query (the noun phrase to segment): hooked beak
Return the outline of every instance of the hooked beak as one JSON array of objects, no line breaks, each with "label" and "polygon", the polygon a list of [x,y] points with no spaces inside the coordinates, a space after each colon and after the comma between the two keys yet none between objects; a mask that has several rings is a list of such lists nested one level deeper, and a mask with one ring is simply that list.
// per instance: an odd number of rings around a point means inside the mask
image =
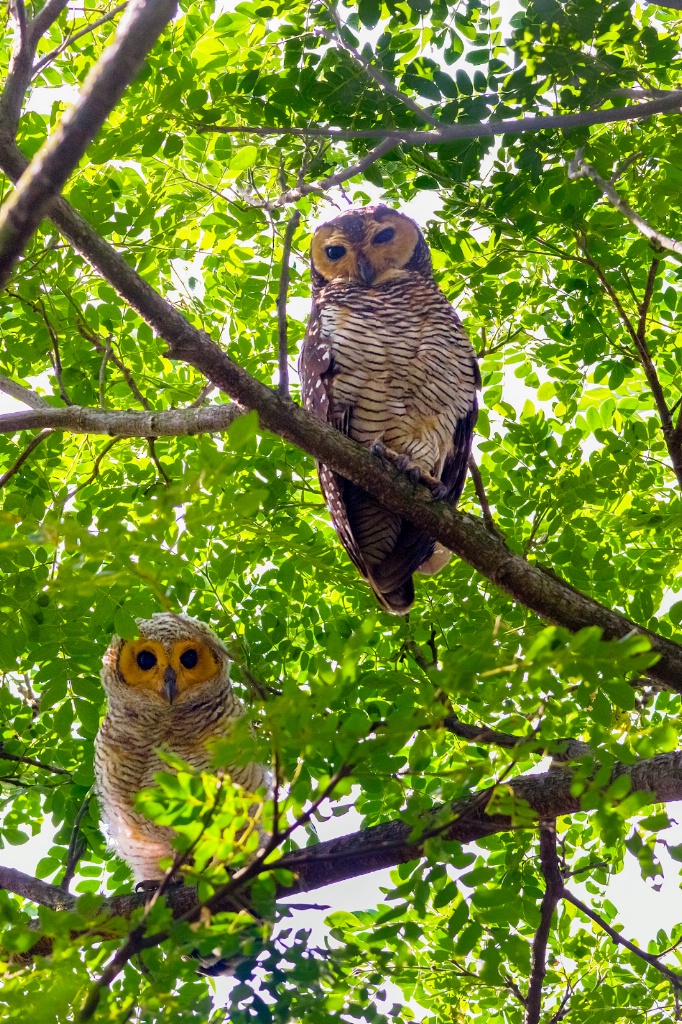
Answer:
[{"label": "hooked beak", "polygon": [[172,704],[174,699],[177,694],[177,678],[175,670],[171,667],[167,667],[164,672],[163,681],[163,691],[169,703]]},{"label": "hooked beak", "polygon": [[358,275],[363,284],[369,287],[371,285],[375,275],[374,269],[368,257],[362,252],[360,252],[357,257],[357,269]]}]

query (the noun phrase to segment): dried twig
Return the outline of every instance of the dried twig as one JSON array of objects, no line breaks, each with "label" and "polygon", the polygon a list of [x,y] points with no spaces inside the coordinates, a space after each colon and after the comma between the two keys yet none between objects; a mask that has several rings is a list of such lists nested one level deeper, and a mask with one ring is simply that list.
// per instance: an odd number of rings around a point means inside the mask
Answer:
[{"label": "dried twig", "polygon": [[278,364],[279,368],[278,393],[284,398],[289,398],[288,337],[287,300],[290,277],[290,259],[293,237],[301,219],[300,211],[296,209],[287,222],[283,239],[280,279],[276,303],[278,323]]}]

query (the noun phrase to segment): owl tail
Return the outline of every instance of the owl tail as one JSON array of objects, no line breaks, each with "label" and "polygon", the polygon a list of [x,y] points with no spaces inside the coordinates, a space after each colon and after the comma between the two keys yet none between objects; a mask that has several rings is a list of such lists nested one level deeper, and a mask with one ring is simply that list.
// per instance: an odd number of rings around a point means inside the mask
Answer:
[{"label": "owl tail", "polygon": [[399,587],[391,591],[383,592],[376,585],[370,577],[369,581],[374,593],[382,607],[387,611],[393,614],[400,615],[405,615],[410,611],[415,599],[415,594],[413,580],[411,576],[408,580]]}]

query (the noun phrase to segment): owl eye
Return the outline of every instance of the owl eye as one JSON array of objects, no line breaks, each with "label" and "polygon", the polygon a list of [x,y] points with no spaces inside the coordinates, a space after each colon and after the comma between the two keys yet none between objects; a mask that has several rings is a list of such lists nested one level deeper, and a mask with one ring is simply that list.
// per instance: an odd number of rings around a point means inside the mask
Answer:
[{"label": "owl eye", "polygon": [[325,253],[328,259],[335,261],[343,257],[346,253],[346,249],[344,246],[336,245],[332,245],[325,247]]},{"label": "owl eye", "polygon": [[383,244],[392,240],[395,234],[395,229],[392,227],[387,227],[375,235],[371,242],[374,244]]},{"label": "owl eye", "polygon": [[152,652],[147,650],[143,650],[138,653],[136,658],[137,664],[141,670],[146,671],[151,670],[157,663],[157,656]]},{"label": "owl eye", "polygon": [[186,669],[193,669],[198,664],[198,652],[194,649],[187,649],[180,657],[180,662]]}]

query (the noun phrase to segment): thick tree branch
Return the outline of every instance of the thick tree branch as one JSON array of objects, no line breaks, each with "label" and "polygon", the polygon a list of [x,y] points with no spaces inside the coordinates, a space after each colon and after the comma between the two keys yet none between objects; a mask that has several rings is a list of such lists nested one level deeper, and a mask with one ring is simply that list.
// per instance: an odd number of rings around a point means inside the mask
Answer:
[{"label": "thick tree branch", "polygon": [[34,409],[50,409],[52,408],[47,401],[35,392],[28,388],[0,374],[0,390],[18,401]]},{"label": "thick tree branch", "polygon": [[593,166],[583,159],[583,150],[579,149],[568,167],[568,176],[572,179],[587,177],[593,181],[613,206],[624,216],[646,237],[656,246],[682,255],[682,242],[676,240],[653,228],[635,211],[621,197],[612,182],[601,177]]},{"label": "thick tree branch", "polygon": [[14,140],[22,109],[23,101],[31,80],[34,56],[41,37],[54,22],[67,5],[68,0],[48,0],[33,20],[28,23],[23,0],[10,0],[10,15],[13,25],[14,35],[12,51],[8,73],[0,99],[0,136],[8,140]]},{"label": "thick tree branch", "polygon": [[[580,812],[581,800],[573,788],[574,777],[572,770],[563,769],[539,775],[525,775],[455,802],[448,808],[439,808],[421,820],[420,829],[399,818],[355,833],[290,852],[272,863],[293,873],[294,881],[290,887],[279,885],[277,899],[415,860],[422,856],[425,841],[433,835],[464,844],[517,828],[537,828],[537,822]],[[674,751],[628,765],[616,764],[603,788],[621,776],[630,778],[630,792],[647,793],[652,804],[682,800],[682,751]],[[0,868],[0,886],[38,904],[73,910],[75,899],[58,887],[39,882],[22,873]],[[107,930],[106,917],[127,917],[144,905],[147,898],[144,894],[132,893],[102,900],[96,933],[104,937],[118,937]],[[176,919],[197,913],[196,889],[189,885],[168,890],[166,897]],[[487,807],[494,793],[507,793],[512,804],[523,807],[526,813],[520,818],[510,813],[488,812]],[[49,955],[52,940],[43,936],[32,949],[33,954]],[[212,901],[211,910],[229,909],[231,904],[226,896],[224,905],[219,898]]]},{"label": "thick tree branch", "polygon": [[35,157],[0,211],[0,287],[4,286],[14,266],[46,212],[52,198],[61,190],[105,120],[137,73],[146,55],[175,12],[177,0],[133,0],[122,19],[113,41],[88,76],[74,105],[67,110],[57,127]]},{"label": "thick tree branch", "polygon": [[545,883],[545,891],[541,905],[541,920],[534,937],[532,953],[532,966],[526,1002],[525,1024],[539,1024],[542,1006],[542,996],[543,984],[546,972],[546,955],[552,920],[556,907],[563,894],[564,888],[557,855],[556,832],[556,819],[550,819],[540,822],[540,864]]},{"label": "thick tree branch", "polygon": [[300,222],[301,215],[299,210],[295,210],[287,222],[284,234],[282,250],[281,270],[276,304],[278,324],[278,363],[279,369],[278,394],[283,397],[289,397],[288,340],[287,300],[290,278],[290,259],[293,237]]},{"label": "thick tree branch", "polygon": [[139,437],[143,438],[188,435],[219,432],[227,429],[244,410],[234,403],[213,406],[159,411],[107,410],[74,406],[63,408],[38,409],[28,412],[11,413],[0,415],[0,433],[11,433],[34,428],[67,430],[79,434],[101,434],[120,437]]},{"label": "thick tree branch", "polygon": [[432,130],[420,130],[395,128],[387,129],[378,128],[358,130],[331,128],[293,128],[257,126],[241,126],[201,125],[202,132],[219,132],[227,134],[242,133],[264,136],[277,135],[291,135],[301,137],[324,137],[341,139],[364,138],[380,138],[413,145],[433,145],[454,140],[517,134],[555,129],[563,130],[636,119],[662,113],[678,112],[682,107],[682,90],[673,90],[664,96],[644,103],[568,114],[534,116],[500,121],[483,121],[471,124],[442,125]]},{"label": "thick tree branch", "polygon": [[125,9],[129,1],[127,1],[119,4],[110,11],[78,31],[67,37],[62,43],[39,60],[34,66],[32,70],[32,78],[34,78],[57,57],[78,40],[84,36],[89,34],[102,25],[112,20],[119,13]]}]

